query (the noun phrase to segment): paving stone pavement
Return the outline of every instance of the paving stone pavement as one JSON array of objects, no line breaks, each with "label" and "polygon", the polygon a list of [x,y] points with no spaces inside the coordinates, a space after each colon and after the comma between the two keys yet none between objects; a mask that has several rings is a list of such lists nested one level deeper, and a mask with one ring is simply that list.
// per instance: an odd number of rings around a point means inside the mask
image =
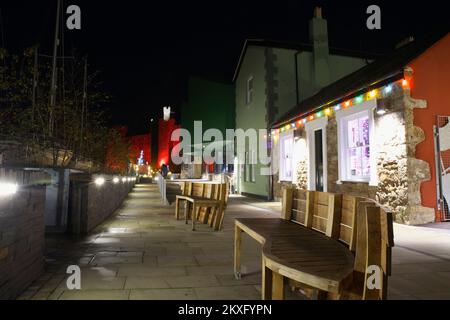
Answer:
[{"label": "paving stone pavement", "polygon": [[[120,208],[108,219],[96,228],[90,235],[81,237],[49,236],[47,240],[45,273],[28,288],[19,298],[36,300],[99,299],[145,299],[216,299],[220,300],[235,299],[261,299],[261,253],[259,244],[244,235],[243,245],[242,270],[245,275],[240,281],[234,278],[233,269],[234,217],[279,217],[279,204],[273,203],[266,204],[243,197],[231,197],[225,216],[223,232],[214,232],[207,226],[199,224],[197,231],[192,232],[189,225],[174,219],[174,206],[162,206],[156,185],[138,183]],[[395,225],[396,246],[393,255],[393,273],[389,286],[389,297],[393,299],[450,299],[450,232],[438,232],[430,228],[418,228]],[[68,290],[66,284],[66,267],[73,264],[81,267],[81,290]],[[287,299],[305,299],[299,293],[287,292]],[[436,243],[445,244],[436,247]]]}]

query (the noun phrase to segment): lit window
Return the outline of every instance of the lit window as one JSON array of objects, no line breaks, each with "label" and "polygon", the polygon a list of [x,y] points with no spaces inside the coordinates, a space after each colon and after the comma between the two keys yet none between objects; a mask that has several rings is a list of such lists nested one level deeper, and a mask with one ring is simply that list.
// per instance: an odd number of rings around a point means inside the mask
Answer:
[{"label": "lit window", "polygon": [[280,181],[293,181],[293,134],[288,135],[280,136],[279,142],[280,146]]},{"label": "lit window", "polygon": [[343,164],[342,172],[343,176],[343,180],[350,181],[369,181],[371,176],[371,158],[370,137],[371,123],[369,115],[369,111],[364,111],[342,118],[341,120],[342,132],[343,136],[340,137],[342,142],[340,146]]},{"label": "lit window", "polygon": [[251,103],[253,100],[253,76],[250,76],[247,81],[246,94],[246,103],[247,105]]}]

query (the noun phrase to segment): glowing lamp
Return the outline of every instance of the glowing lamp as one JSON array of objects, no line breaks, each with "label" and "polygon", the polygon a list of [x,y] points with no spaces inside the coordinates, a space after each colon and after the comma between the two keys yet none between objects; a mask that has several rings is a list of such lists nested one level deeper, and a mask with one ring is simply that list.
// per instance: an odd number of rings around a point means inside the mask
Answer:
[{"label": "glowing lamp", "polygon": [[357,97],[356,96],[355,101],[356,103],[360,103],[363,102],[363,96],[362,95]]},{"label": "glowing lamp", "polygon": [[18,188],[17,184],[9,183],[0,183],[0,196],[5,196],[12,195],[16,193]]},{"label": "glowing lamp", "polygon": [[373,90],[368,93],[369,98],[373,98],[372,99],[376,97],[377,95],[377,91],[375,90]]},{"label": "glowing lamp", "polygon": [[157,176],[153,179],[156,181],[160,180],[159,179],[159,177]]},{"label": "glowing lamp", "polygon": [[306,118],[302,120],[303,124],[305,124],[307,122]]},{"label": "glowing lamp", "polygon": [[377,114],[380,115],[384,115],[386,112],[387,111],[383,108],[377,108],[376,111]]},{"label": "glowing lamp", "polygon": [[291,124],[292,128],[295,128],[296,124],[295,126],[295,123],[293,123]]},{"label": "glowing lamp", "polygon": [[328,109],[325,109],[324,113],[326,113],[324,114],[328,116],[332,113],[331,112],[330,108],[326,108]]},{"label": "glowing lamp", "polygon": [[119,178],[118,177],[114,177],[113,182],[113,183],[117,184],[119,182]]},{"label": "glowing lamp", "polygon": [[351,103],[350,102],[349,100],[344,103],[344,107],[349,107]]},{"label": "glowing lamp", "polygon": [[390,93],[392,90],[392,85],[389,85],[385,87],[384,90],[385,93]]},{"label": "glowing lamp", "polygon": [[124,177],[123,176],[122,181],[123,183],[127,181],[128,180]]},{"label": "glowing lamp", "polygon": [[334,109],[336,111],[340,110],[341,108],[340,104],[339,104],[335,106]]},{"label": "glowing lamp", "polygon": [[404,88],[408,88],[409,87],[409,83],[407,79],[403,79],[402,81],[402,85]]},{"label": "glowing lamp", "polygon": [[105,179],[103,177],[99,177],[94,180],[94,181],[97,186],[100,186],[104,184],[105,183]]},{"label": "glowing lamp", "polygon": [[318,118],[322,116],[322,112],[317,112],[316,114],[316,118],[317,116]]},{"label": "glowing lamp", "polygon": [[314,120],[314,116],[312,114],[309,118],[310,121]]}]

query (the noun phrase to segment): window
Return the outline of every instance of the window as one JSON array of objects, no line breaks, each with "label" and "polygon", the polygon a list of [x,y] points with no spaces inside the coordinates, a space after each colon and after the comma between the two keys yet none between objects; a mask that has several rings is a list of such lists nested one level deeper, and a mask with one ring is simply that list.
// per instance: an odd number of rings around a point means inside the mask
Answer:
[{"label": "window", "polygon": [[279,141],[280,145],[280,178],[279,176],[280,181],[293,181],[293,134],[281,136]]},{"label": "window", "polygon": [[253,76],[250,76],[247,81],[246,94],[246,103],[247,105],[251,103],[253,100]]},{"label": "window", "polygon": [[338,119],[339,131],[338,137],[339,141],[339,165],[340,181],[367,182],[373,184],[376,180],[376,176],[374,159],[373,140],[373,110],[377,104],[371,103],[353,110],[348,109],[337,115]]}]

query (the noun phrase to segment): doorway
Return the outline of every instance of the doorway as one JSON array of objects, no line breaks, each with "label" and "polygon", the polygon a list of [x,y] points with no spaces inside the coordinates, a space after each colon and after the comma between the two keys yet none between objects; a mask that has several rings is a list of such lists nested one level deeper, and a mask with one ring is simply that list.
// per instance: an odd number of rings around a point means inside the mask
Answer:
[{"label": "doorway", "polygon": [[309,153],[308,176],[308,189],[311,190],[326,192],[327,190],[327,157],[326,134],[327,119],[326,117],[320,118],[312,122],[306,124],[305,128],[307,133],[307,140]]}]

